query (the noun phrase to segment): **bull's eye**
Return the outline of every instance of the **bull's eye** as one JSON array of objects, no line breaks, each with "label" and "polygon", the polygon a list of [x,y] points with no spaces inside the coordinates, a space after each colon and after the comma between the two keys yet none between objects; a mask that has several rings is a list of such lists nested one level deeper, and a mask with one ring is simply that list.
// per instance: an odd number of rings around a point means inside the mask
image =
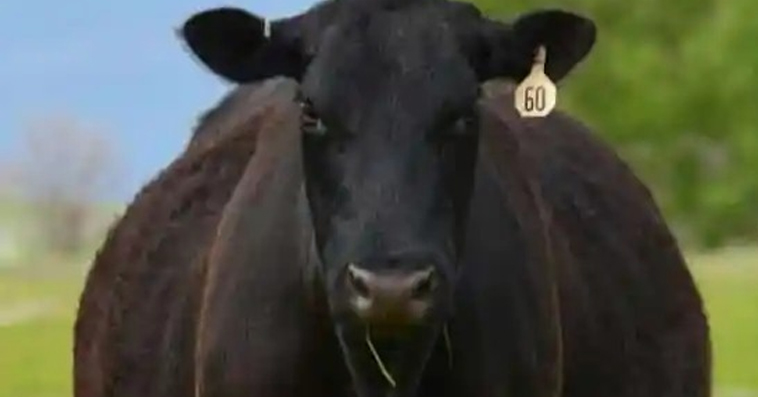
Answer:
[{"label": "bull's eye", "polygon": [[456,133],[465,133],[469,131],[469,127],[471,124],[470,120],[466,118],[462,117],[457,120],[453,128],[453,132]]},{"label": "bull's eye", "polygon": [[453,136],[465,136],[471,134],[476,130],[477,118],[475,114],[467,114],[460,117],[454,121],[449,130],[449,134]]},{"label": "bull's eye", "polygon": [[322,121],[315,112],[311,103],[307,100],[300,100],[301,112],[301,128],[303,132],[311,135],[322,136],[326,135],[327,129]]},{"label": "bull's eye", "polygon": [[478,130],[478,115],[474,112],[466,112],[447,119],[440,123],[440,128],[432,131],[431,138],[441,145],[440,148],[444,147],[448,144],[457,144],[460,140],[469,137],[475,136]]}]

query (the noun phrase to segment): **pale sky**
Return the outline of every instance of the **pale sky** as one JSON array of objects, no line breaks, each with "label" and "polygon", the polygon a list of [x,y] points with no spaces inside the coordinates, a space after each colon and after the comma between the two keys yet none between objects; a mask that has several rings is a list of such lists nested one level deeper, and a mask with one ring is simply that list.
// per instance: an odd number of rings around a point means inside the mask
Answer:
[{"label": "pale sky", "polygon": [[139,188],[170,162],[183,146],[197,117],[220,98],[229,87],[198,65],[184,50],[173,32],[192,12],[223,5],[243,7],[264,17],[275,18],[300,13],[316,0],[265,0],[237,1],[193,0],[171,1],[137,0],[122,2],[95,0],[0,0],[0,160],[7,158],[18,148],[18,137],[26,121],[38,115],[64,112],[109,131],[122,147],[128,173],[124,191],[117,194],[122,200],[130,200]]}]

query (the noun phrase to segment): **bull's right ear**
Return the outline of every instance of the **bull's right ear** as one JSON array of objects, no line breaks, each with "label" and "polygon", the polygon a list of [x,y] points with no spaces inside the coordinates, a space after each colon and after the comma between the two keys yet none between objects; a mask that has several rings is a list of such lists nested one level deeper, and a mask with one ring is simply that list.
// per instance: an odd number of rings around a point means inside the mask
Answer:
[{"label": "bull's right ear", "polygon": [[519,15],[515,20],[508,24],[486,19],[481,26],[481,35],[485,56],[474,61],[480,78],[483,82],[489,79],[506,77],[521,81],[530,73],[539,46],[544,45],[547,53],[546,57],[545,72],[554,83],[560,81],[587,56],[595,44],[597,31],[594,21],[582,15],[558,9],[543,9]]},{"label": "bull's right ear", "polygon": [[289,20],[271,22],[267,27],[267,21],[242,9],[225,7],[203,11],[193,15],[184,23],[179,32],[181,38],[196,57],[215,74],[236,83],[248,83],[276,76],[283,76],[299,79],[305,67],[305,61],[299,44],[290,30],[294,30]]}]

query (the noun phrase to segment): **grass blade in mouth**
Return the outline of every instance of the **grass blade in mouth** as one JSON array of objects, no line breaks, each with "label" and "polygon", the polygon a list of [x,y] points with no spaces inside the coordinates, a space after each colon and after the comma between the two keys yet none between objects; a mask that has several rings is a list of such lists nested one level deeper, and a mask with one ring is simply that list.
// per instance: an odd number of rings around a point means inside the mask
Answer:
[{"label": "grass blade in mouth", "polygon": [[372,341],[369,328],[367,328],[365,338],[366,343],[370,350],[375,361],[379,368],[381,373],[392,387],[395,388],[397,384],[392,375],[388,370],[384,364],[381,358]]},{"label": "grass blade in mouth", "polygon": [[443,329],[443,335],[448,355],[448,360],[449,368],[452,369],[453,365],[453,356],[451,339],[450,338],[447,324],[446,323]]}]

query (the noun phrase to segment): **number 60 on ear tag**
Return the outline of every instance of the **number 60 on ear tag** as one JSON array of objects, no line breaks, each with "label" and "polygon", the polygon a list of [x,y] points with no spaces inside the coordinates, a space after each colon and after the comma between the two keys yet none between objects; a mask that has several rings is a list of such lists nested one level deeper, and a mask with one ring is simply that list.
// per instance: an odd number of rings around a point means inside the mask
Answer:
[{"label": "number 60 on ear tag", "polygon": [[557,101],[557,91],[556,87],[544,71],[544,67],[546,59],[546,51],[544,46],[540,46],[533,66],[531,72],[520,84],[517,88],[514,96],[516,109],[522,117],[545,117],[554,109]]}]

